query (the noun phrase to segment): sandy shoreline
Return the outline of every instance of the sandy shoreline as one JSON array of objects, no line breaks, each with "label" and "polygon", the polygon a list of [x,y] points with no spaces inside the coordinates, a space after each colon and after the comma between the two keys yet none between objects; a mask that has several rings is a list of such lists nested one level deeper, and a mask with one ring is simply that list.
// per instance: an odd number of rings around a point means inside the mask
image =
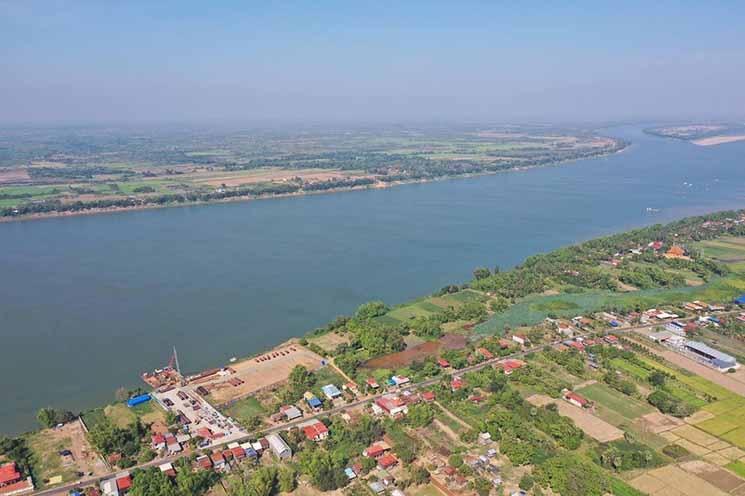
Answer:
[{"label": "sandy shoreline", "polygon": [[712,146],[745,140],[745,135],[723,135],[721,136],[715,136],[693,140],[691,142],[696,145],[701,146]]},{"label": "sandy shoreline", "polygon": [[630,147],[632,143],[627,143],[623,148],[609,153],[600,154],[595,156],[555,162],[550,164],[527,166],[518,166],[508,169],[497,171],[488,171],[456,175],[447,175],[429,179],[417,179],[388,182],[379,181],[370,185],[336,188],[320,191],[304,191],[288,193],[238,197],[207,201],[184,202],[161,205],[140,205],[128,207],[119,207],[90,209],[79,211],[57,212],[49,212],[18,216],[0,217],[0,223],[35,221],[36,220],[111,214],[127,212],[183,207],[188,207],[253,201],[307,196],[312,195],[322,195],[365,190],[384,189],[407,184],[421,184],[433,182],[477,177],[524,171],[536,168],[541,168],[557,166],[579,160],[596,159],[623,152]]}]

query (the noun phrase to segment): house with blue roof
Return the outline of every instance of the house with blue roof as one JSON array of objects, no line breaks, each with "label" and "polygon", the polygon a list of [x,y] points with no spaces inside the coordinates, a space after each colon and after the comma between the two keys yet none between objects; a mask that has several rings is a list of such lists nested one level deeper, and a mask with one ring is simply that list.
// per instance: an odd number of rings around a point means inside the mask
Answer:
[{"label": "house with blue roof", "polygon": [[734,300],[734,303],[740,305],[745,305],[745,294],[741,295],[741,296]]},{"label": "house with blue roof", "polygon": [[333,384],[329,384],[322,387],[321,389],[324,395],[330,400],[332,400],[342,395],[341,391]]}]

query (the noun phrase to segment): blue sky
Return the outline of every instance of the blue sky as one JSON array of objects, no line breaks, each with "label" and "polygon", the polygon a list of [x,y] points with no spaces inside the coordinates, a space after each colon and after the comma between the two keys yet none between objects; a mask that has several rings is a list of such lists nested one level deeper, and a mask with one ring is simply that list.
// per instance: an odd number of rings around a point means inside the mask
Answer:
[{"label": "blue sky", "polygon": [[292,122],[521,121],[566,122],[623,119],[745,119],[745,2],[425,2],[411,1],[379,2],[319,1],[315,2],[69,1],[0,0],[0,122]]}]

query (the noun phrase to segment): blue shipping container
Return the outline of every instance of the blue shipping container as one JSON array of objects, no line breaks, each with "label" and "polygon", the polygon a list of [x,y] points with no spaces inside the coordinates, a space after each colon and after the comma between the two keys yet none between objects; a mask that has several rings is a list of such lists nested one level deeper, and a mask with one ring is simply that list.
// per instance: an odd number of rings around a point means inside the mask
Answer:
[{"label": "blue shipping container", "polygon": [[148,394],[144,394],[142,395],[136,396],[129,399],[127,402],[128,407],[133,407],[151,400],[151,396]]}]

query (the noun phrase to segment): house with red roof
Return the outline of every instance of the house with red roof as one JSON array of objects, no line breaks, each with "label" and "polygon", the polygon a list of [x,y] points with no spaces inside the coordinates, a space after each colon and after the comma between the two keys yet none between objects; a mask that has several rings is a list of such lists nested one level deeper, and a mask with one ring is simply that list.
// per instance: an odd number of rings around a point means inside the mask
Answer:
[{"label": "house with red roof", "polygon": [[206,455],[202,455],[202,456],[197,457],[196,462],[199,467],[206,470],[209,470],[213,468],[213,462],[211,458],[210,460],[210,457]]},{"label": "house with red roof", "polygon": [[433,402],[435,399],[435,393],[432,391],[426,391],[422,392],[421,397],[425,402]]},{"label": "house with red roof", "polygon": [[618,343],[618,339],[617,336],[611,334],[604,336],[604,340],[609,344],[616,344]]},{"label": "house with red roof", "polygon": [[371,377],[366,380],[366,384],[371,388],[373,389],[377,389],[380,387],[378,382],[373,378]]},{"label": "house with red roof", "polygon": [[377,458],[383,455],[387,451],[391,449],[390,445],[386,443],[381,441],[382,442],[377,442],[373,444],[363,451],[362,455],[371,458]]},{"label": "house with red roof", "polygon": [[11,462],[0,466],[0,487],[5,487],[5,486],[19,482],[22,478],[21,474],[18,470],[15,462]]},{"label": "house with red roof", "polygon": [[391,468],[398,464],[398,460],[393,454],[387,453],[378,459],[378,468],[385,470]]},{"label": "house with red roof", "polygon": [[200,427],[196,432],[197,436],[201,437],[205,439],[212,440],[214,437],[214,435],[210,428],[204,427]]},{"label": "house with red roof", "polygon": [[563,396],[565,400],[574,405],[581,408],[589,408],[591,405],[590,401],[585,398],[577,393],[573,392],[574,391],[565,390]]},{"label": "house with red roof", "polygon": [[167,476],[170,477],[176,477],[176,472],[172,464],[173,463],[168,462],[163,464],[159,465],[159,470]]},{"label": "house with red roof", "polygon": [[215,451],[210,455],[213,465],[216,470],[220,470],[224,468],[226,464],[226,461],[221,451]]},{"label": "house with red roof", "polygon": [[505,339],[501,338],[499,340],[499,345],[501,349],[508,349],[511,345],[509,341]]},{"label": "house with red roof", "polygon": [[495,357],[494,356],[488,349],[487,349],[483,347],[481,347],[476,350],[485,360],[489,360]]},{"label": "house with red roof", "polygon": [[450,367],[450,363],[446,360],[443,358],[439,358],[437,361],[438,366],[442,368],[446,368]]},{"label": "house with red roof", "polygon": [[451,381],[451,389],[453,392],[461,389],[464,385],[464,381],[459,377],[454,377]]},{"label": "house with red roof", "polygon": [[325,439],[329,436],[329,431],[325,424],[317,420],[310,424],[303,427],[303,431],[307,439],[312,441],[319,442]]},{"label": "house with red roof", "polygon": [[507,359],[502,361],[495,365],[495,369],[497,367],[501,367],[505,375],[510,375],[516,370],[521,368],[526,364],[523,361],[515,359]]},{"label": "house with red roof", "polygon": [[165,437],[161,434],[156,434],[151,436],[151,445],[152,449],[158,451],[166,448],[166,442]]},{"label": "house with red roof", "polygon": [[34,485],[31,477],[24,478],[18,469],[15,462],[11,462],[0,465],[0,495],[5,496],[18,496],[32,493],[34,490]]},{"label": "house with red roof", "polygon": [[407,404],[403,399],[396,395],[385,395],[375,400],[375,404],[379,406],[383,410],[391,417],[396,417],[404,415],[408,412]]},{"label": "house with red roof", "polygon": [[132,485],[132,479],[130,473],[120,477],[116,479],[116,486],[119,492],[124,493],[130,489]]},{"label": "house with red roof", "polygon": [[230,447],[231,454],[232,452],[233,457],[236,461],[240,461],[246,458],[246,452],[244,448],[240,446],[235,446],[231,448]]},{"label": "house with red roof", "polygon": [[584,352],[585,348],[585,347],[581,342],[577,341],[571,341],[566,343],[569,347],[573,348],[580,352]]}]

